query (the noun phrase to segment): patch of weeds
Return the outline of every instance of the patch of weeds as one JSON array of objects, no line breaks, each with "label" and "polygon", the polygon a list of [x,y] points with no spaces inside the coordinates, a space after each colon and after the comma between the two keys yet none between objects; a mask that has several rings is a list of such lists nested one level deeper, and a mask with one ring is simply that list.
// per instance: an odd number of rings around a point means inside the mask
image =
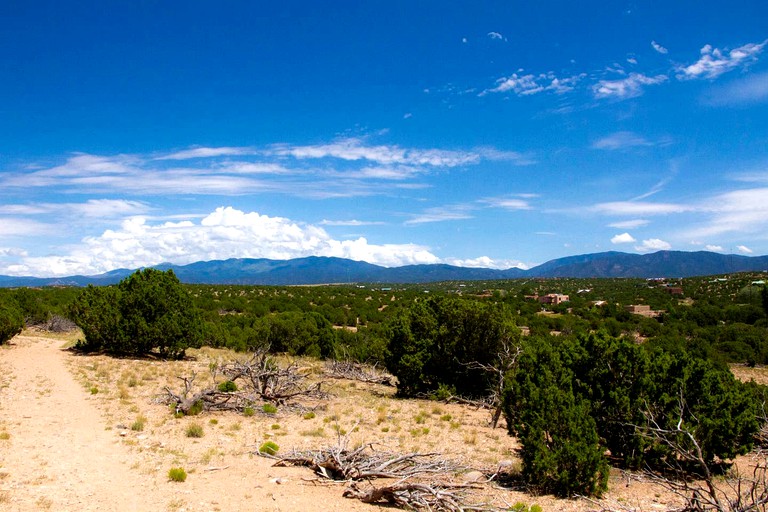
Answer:
[{"label": "patch of weeds", "polygon": [[214,418],[211,418],[209,421],[210,424],[213,425],[217,425],[218,423],[218,419]]},{"label": "patch of weeds", "polygon": [[428,416],[427,415],[424,411],[420,411],[414,418],[414,421],[418,424],[423,424],[425,423]]},{"label": "patch of weeds", "polygon": [[9,440],[11,436],[10,437],[10,433],[3,431],[4,432],[0,432],[0,440]]},{"label": "patch of weeds", "polygon": [[187,473],[184,469],[180,467],[171,468],[168,473],[168,480],[176,482],[184,482],[187,477]]},{"label": "patch of weeds", "polygon": [[247,406],[243,408],[243,415],[247,417],[251,417],[255,414],[255,410],[253,407]]},{"label": "patch of weeds", "polygon": [[324,437],[326,436],[324,428],[320,427],[317,428],[312,430],[303,431],[299,433],[303,436],[316,437]]},{"label": "patch of weeds", "polygon": [[275,414],[277,411],[277,406],[271,403],[265,403],[262,408],[263,412],[267,414]]},{"label": "patch of weeds", "polygon": [[438,418],[442,421],[446,421],[447,422],[452,420],[452,416],[449,414],[444,414]]},{"label": "patch of weeds", "polygon": [[218,452],[216,448],[209,448],[201,457],[201,463],[205,464],[209,464],[211,462],[212,458],[218,454]]},{"label": "patch of weeds", "polygon": [[347,431],[341,427],[338,423],[337,423],[332,426],[332,430],[334,430],[337,434],[342,436],[347,434]]},{"label": "patch of weeds", "polygon": [[220,392],[234,392],[238,390],[237,384],[231,380],[227,380],[220,383],[217,387]]},{"label": "patch of weeds", "polygon": [[139,432],[144,430],[147,419],[144,415],[139,415],[130,427],[132,431],[136,431]]},{"label": "patch of weeds", "polygon": [[312,411],[311,411],[304,413],[303,418],[303,419],[308,420],[312,419],[316,417],[316,414]]},{"label": "patch of weeds", "polygon": [[381,430],[381,432],[385,432],[383,433],[389,432],[390,428],[388,427],[382,427]]},{"label": "patch of weeds", "polygon": [[91,386],[89,389],[90,393],[93,395],[99,393],[99,388],[96,386]]},{"label": "patch of weeds", "polygon": [[230,425],[229,430],[233,431],[237,431],[241,430],[242,426],[240,422],[233,423],[235,424]]},{"label": "patch of weeds", "polygon": [[326,416],[323,420],[324,423],[328,423],[338,421],[339,417],[337,414],[332,414],[334,415]]},{"label": "patch of weeds", "polygon": [[189,409],[188,413],[187,414],[191,416],[198,415],[203,411],[203,409],[204,405],[202,400],[196,400]]},{"label": "patch of weeds", "polygon": [[270,455],[275,455],[279,450],[279,446],[273,441],[267,441],[259,447],[259,453]]},{"label": "patch of weeds", "polygon": [[193,423],[188,425],[186,431],[186,436],[192,438],[200,438],[204,436],[204,431],[202,426],[198,423]]},{"label": "patch of weeds", "polygon": [[271,427],[272,430],[278,430],[282,427],[278,424],[272,424]]},{"label": "patch of weeds", "polygon": [[542,508],[540,505],[536,504],[529,506],[524,502],[519,501],[515,503],[510,509],[510,512],[542,512]]},{"label": "patch of weeds", "polygon": [[450,421],[450,429],[452,430],[456,430],[460,428],[461,427],[461,423],[457,421]]}]

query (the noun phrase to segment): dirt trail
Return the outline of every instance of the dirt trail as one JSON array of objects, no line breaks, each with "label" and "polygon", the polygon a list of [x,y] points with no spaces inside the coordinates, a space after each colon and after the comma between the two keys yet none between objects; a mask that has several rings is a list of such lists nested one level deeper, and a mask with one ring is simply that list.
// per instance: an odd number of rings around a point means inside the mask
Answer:
[{"label": "dirt trail", "polygon": [[119,442],[114,431],[108,430],[100,413],[82,387],[75,382],[65,365],[66,353],[60,349],[61,340],[21,336],[13,339],[13,345],[3,350],[0,362],[4,385],[0,391],[0,412],[4,426],[11,437],[1,445],[0,466],[3,474],[0,486],[5,494],[0,509],[19,511],[48,509],[55,510],[107,510],[138,511],[163,508],[167,499],[158,488],[149,486],[138,473],[130,469],[131,455]]}]

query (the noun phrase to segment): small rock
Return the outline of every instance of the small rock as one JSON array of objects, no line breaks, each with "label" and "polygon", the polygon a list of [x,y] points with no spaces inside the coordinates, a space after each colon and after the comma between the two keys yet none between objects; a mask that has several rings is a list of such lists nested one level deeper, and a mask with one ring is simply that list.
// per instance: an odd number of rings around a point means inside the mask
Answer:
[{"label": "small rock", "polygon": [[469,472],[464,475],[464,481],[467,483],[473,483],[478,482],[485,479],[485,475],[482,472],[474,470]]},{"label": "small rock", "polygon": [[119,434],[121,437],[126,437],[128,434],[128,432],[124,430],[122,431],[120,431]]}]

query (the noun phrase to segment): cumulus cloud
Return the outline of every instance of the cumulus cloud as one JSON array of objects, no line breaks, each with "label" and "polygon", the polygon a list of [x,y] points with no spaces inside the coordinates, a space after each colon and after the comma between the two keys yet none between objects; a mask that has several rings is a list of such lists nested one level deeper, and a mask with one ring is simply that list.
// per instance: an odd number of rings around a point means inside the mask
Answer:
[{"label": "cumulus cloud", "polygon": [[752,254],[754,251],[748,247],[743,245],[738,245],[737,248],[738,251],[743,253],[746,254]]},{"label": "cumulus cloud", "polygon": [[620,150],[634,147],[653,146],[654,143],[643,137],[635,133],[627,131],[620,131],[596,140],[591,146],[593,149],[614,150]]},{"label": "cumulus cloud", "polygon": [[625,78],[613,80],[600,80],[592,88],[594,96],[599,99],[608,98],[623,99],[636,97],[642,95],[644,86],[655,85],[665,82],[668,78],[666,75],[661,74],[654,76],[647,76],[641,73],[632,72]]},{"label": "cumulus cloud", "polygon": [[611,238],[611,243],[614,244],[635,243],[636,239],[627,232],[619,234]]},{"label": "cumulus cloud", "polygon": [[472,268],[487,268],[502,269],[519,268],[524,270],[529,268],[529,266],[522,262],[514,260],[494,259],[486,256],[482,256],[477,258],[467,259],[448,258],[444,260],[444,263],[456,266]]},{"label": "cumulus cloud", "polygon": [[661,54],[667,54],[668,52],[667,48],[664,47],[655,41],[651,41],[651,45],[653,49],[657,52]]},{"label": "cumulus cloud", "polygon": [[713,79],[738,67],[746,66],[756,61],[768,41],[760,43],[749,43],[729,51],[715,48],[708,44],[701,48],[699,60],[687,66],[681,66],[677,68],[677,79],[684,80],[702,78]]},{"label": "cumulus cloud", "polygon": [[714,252],[723,252],[724,248],[722,246],[709,244],[705,246],[706,250]]},{"label": "cumulus cloud", "polygon": [[641,245],[635,247],[636,250],[640,252],[658,251],[663,250],[667,250],[671,249],[671,245],[667,242],[660,239],[646,239],[648,240],[643,240]]},{"label": "cumulus cloud", "polygon": [[297,222],[281,217],[272,217],[254,212],[246,212],[229,207],[220,207],[197,222],[187,220],[176,222],[150,223],[146,218],[139,216],[127,219],[116,229],[105,230],[101,235],[84,238],[79,246],[62,256],[26,257],[14,269],[16,274],[47,275],[95,274],[118,268],[132,268],[155,265],[167,261],[182,264],[197,261],[233,258],[256,258],[287,259],[313,255],[345,258],[387,266],[427,263],[436,263],[441,261],[425,247],[415,244],[372,244],[362,237],[352,240],[338,240],[333,238],[321,227]]}]

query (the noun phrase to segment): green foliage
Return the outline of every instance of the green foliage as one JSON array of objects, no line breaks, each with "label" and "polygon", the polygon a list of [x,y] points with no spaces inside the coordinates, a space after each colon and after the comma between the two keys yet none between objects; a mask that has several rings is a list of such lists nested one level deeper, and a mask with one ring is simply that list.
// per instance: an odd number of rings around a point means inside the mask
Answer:
[{"label": "green foliage", "polygon": [[275,414],[277,411],[277,406],[273,404],[269,403],[265,403],[262,408],[263,412],[267,414]]},{"label": "green foliage", "polygon": [[507,329],[502,309],[494,305],[455,298],[437,297],[418,302],[393,320],[390,326],[389,350],[386,359],[387,368],[399,380],[398,393],[404,396],[431,392],[441,389],[455,389],[456,393],[467,396],[478,396],[486,394],[489,387],[489,376],[487,372],[470,367],[469,363],[489,364],[494,363]]},{"label": "green foliage", "polygon": [[198,423],[192,423],[187,426],[186,431],[186,437],[195,438],[202,438],[204,435],[204,431],[203,426]]},{"label": "green foliage", "polygon": [[184,355],[186,348],[200,346],[201,321],[190,297],[171,270],[164,272],[153,269],[144,269],[134,273],[114,287],[87,287],[70,305],[70,314],[75,323],[83,330],[85,340],[80,344],[80,348],[87,351],[104,351],[115,354],[142,355],[157,350],[163,357],[176,358]]},{"label": "green foliage", "polygon": [[503,403],[510,433],[519,437],[522,445],[523,475],[530,483],[555,494],[598,493],[604,488],[605,462],[602,452],[607,448],[616,462],[631,467],[660,467],[680,457],[679,450],[694,450],[691,440],[682,432],[667,440],[645,436],[651,427],[671,432],[679,425],[693,435],[707,464],[728,460],[749,450],[759,426],[757,417],[759,401],[753,387],[738,382],[727,368],[678,348],[672,350],[643,346],[601,332],[568,339],[552,338],[528,339],[515,370],[508,374]]},{"label": "green foliage", "polygon": [[168,473],[168,477],[169,481],[178,482],[184,482],[187,477],[187,473],[181,466],[176,468],[171,468]]},{"label": "green foliage", "polygon": [[247,417],[251,417],[255,414],[255,410],[254,408],[250,406],[246,406],[243,410],[243,415]]},{"label": "green foliage", "polygon": [[238,388],[236,383],[232,381],[228,380],[220,383],[217,387],[219,391],[224,392],[233,392],[237,391]]},{"label": "green foliage", "polygon": [[267,441],[259,447],[259,453],[270,455],[275,455],[279,450],[279,446],[273,441]]},{"label": "green foliage", "polygon": [[11,297],[5,297],[0,304],[0,344],[3,344],[21,332],[24,326],[24,319],[21,310],[16,302]]}]

